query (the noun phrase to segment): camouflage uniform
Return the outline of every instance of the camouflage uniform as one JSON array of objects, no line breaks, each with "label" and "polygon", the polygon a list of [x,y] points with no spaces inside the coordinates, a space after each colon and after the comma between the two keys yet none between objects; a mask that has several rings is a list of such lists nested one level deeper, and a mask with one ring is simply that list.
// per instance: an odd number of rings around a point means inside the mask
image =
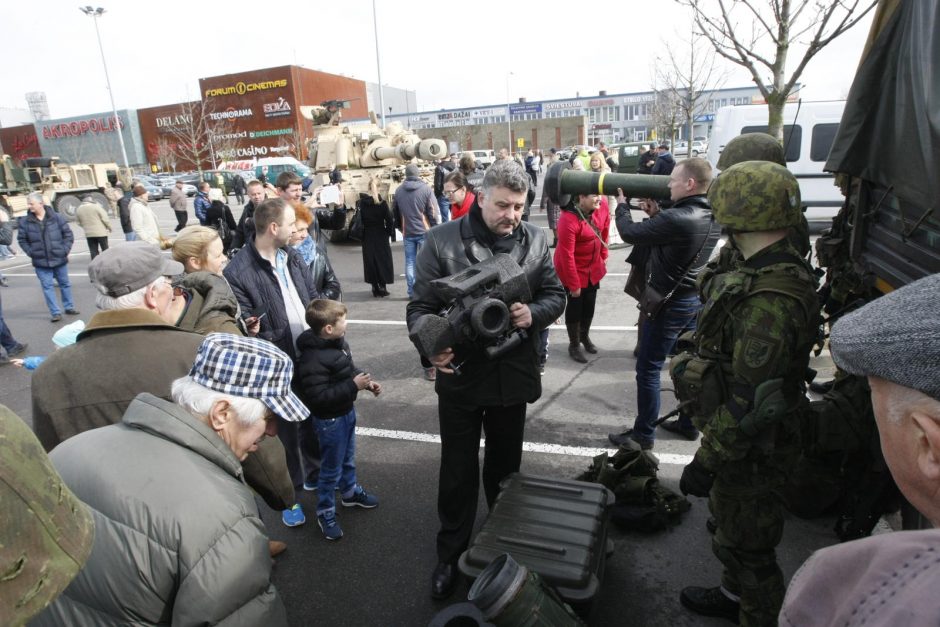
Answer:
[{"label": "camouflage uniform", "polygon": [[[799,414],[806,405],[803,378],[816,335],[818,308],[812,269],[787,239],[782,239],[744,260],[731,261],[728,268],[702,276],[699,283],[704,306],[699,319],[694,352],[679,354],[670,367],[680,399],[687,404],[704,436],[692,464],[715,479],[709,492],[709,507],[717,523],[712,549],[723,565],[722,587],[739,598],[741,625],[775,625],[786,587],[773,550],[782,537],[783,508],[775,492],[784,482],[786,462],[798,451]],[[725,172],[709,193],[718,221],[736,231],[769,231],[793,225],[800,210],[797,182],[782,166],[766,162],[747,162]]]}]

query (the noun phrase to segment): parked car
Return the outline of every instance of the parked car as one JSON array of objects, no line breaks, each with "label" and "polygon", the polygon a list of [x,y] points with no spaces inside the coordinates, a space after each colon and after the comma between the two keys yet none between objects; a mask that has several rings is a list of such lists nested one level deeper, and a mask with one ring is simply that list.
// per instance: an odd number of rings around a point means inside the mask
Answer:
[{"label": "parked car", "polygon": [[164,198],[163,189],[160,187],[151,184],[147,182],[141,181],[141,185],[142,185],[147,189],[148,195],[148,200],[152,202],[161,200]]},{"label": "parked car", "polygon": [[475,161],[485,168],[489,167],[493,163],[495,162],[495,154],[493,150],[470,150],[469,152],[473,155]]},{"label": "parked car", "polygon": [[[671,153],[675,156],[689,156],[689,145],[687,141],[683,140],[676,142]],[[692,156],[696,157],[703,155],[707,152],[707,145],[701,141],[692,141]]]}]

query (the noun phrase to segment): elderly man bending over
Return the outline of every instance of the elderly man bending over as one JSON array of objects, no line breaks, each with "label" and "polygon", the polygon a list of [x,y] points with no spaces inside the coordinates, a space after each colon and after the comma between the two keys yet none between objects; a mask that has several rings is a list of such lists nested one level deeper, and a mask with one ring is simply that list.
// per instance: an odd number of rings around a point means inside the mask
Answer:
[{"label": "elderly man bending over", "polygon": [[266,341],[213,332],[203,340],[189,375],[173,382],[171,403],[145,392],[137,396],[125,412],[121,423],[76,435],[58,446],[49,456],[68,487],[91,509],[96,531],[91,557],[71,586],[32,624],[37,625],[171,624],[286,625],[286,612],[271,581],[271,563],[265,531],[250,489],[244,483],[241,463],[266,435],[271,436],[276,429],[275,415],[292,422],[308,418],[309,412],[289,388],[294,368],[289,357]]}]

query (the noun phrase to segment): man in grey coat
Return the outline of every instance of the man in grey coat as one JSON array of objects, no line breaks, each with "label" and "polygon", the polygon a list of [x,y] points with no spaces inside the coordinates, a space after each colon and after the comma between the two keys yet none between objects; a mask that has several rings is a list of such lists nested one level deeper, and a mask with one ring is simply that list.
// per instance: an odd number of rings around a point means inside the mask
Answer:
[{"label": "man in grey coat", "polygon": [[59,445],[49,456],[66,485],[90,508],[95,527],[94,546],[86,565],[66,591],[33,622],[34,626],[132,624],[286,626],[286,611],[272,583],[266,533],[251,491],[245,484],[241,463],[265,436],[273,436],[276,429],[275,415],[292,422],[309,418],[309,411],[289,389],[294,367],[289,357],[266,341],[213,332],[201,344],[189,375],[173,381],[171,402],[143,392],[131,403],[119,424],[85,432]]},{"label": "man in grey coat", "polygon": [[177,225],[174,229],[177,233],[186,226],[188,220],[187,201],[187,197],[184,188],[184,181],[177,180],[174,187],[171,191],[170,196],[169,203],[175,214],[177,221]]},{"label": "man in grey coat", "polygon": [[394,209],[396,224],[403,235],[405,258],[405,270],[408,298],[412,297],[415,278],[415,259],[424,242],[427,231],[432,227],[440,223],[439,208],[431,187],[420,178],[420,171],[416,165],[410,164],[405,167],[406,180],[394,193]]},{"label": "man in grey coat", "polygon": [[[867,377],[871,388],[871,399],[885,460],[904,497],[936,527],[940,524],[940,380],[940,321],[936,314],[940,306],[940,274],[934,274],[898,289],[841,318],[833,327],[829,344],[835,364],[850,374]],[[940,573],[940,529],[884,533],[824,549],[812,555],[792,579],[779,618],[780,626],[866,625],[904,625],[908,627],[936,625],[940,616],[940,599],[935,592]]]}]

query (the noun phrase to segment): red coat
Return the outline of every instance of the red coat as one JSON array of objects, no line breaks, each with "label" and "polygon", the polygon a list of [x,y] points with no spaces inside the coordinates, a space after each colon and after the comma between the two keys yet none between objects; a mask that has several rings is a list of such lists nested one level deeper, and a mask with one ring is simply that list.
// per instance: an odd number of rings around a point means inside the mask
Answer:
[{"label": "red coat", "polygon": [[465,194],[464,202],[459,205],[452,203],[450,207],[450,219],[453,220],[457,219],[468,213],[476,198],[474,193],[467,191]]},{"label": "red coat", "polygon": [[[592,228],[575,211],[561,210],[557,225],[558,240],[554,255],[554,266],[563,285],[569,292],[586,287],[590,284],[598,284],[606,273],[606,263],[609,253],[608,249],[602,245]],[[606,198],[602,198],[600,208],[592,213],[589,219],[605,242],[609,241],[610,214]]]}]

